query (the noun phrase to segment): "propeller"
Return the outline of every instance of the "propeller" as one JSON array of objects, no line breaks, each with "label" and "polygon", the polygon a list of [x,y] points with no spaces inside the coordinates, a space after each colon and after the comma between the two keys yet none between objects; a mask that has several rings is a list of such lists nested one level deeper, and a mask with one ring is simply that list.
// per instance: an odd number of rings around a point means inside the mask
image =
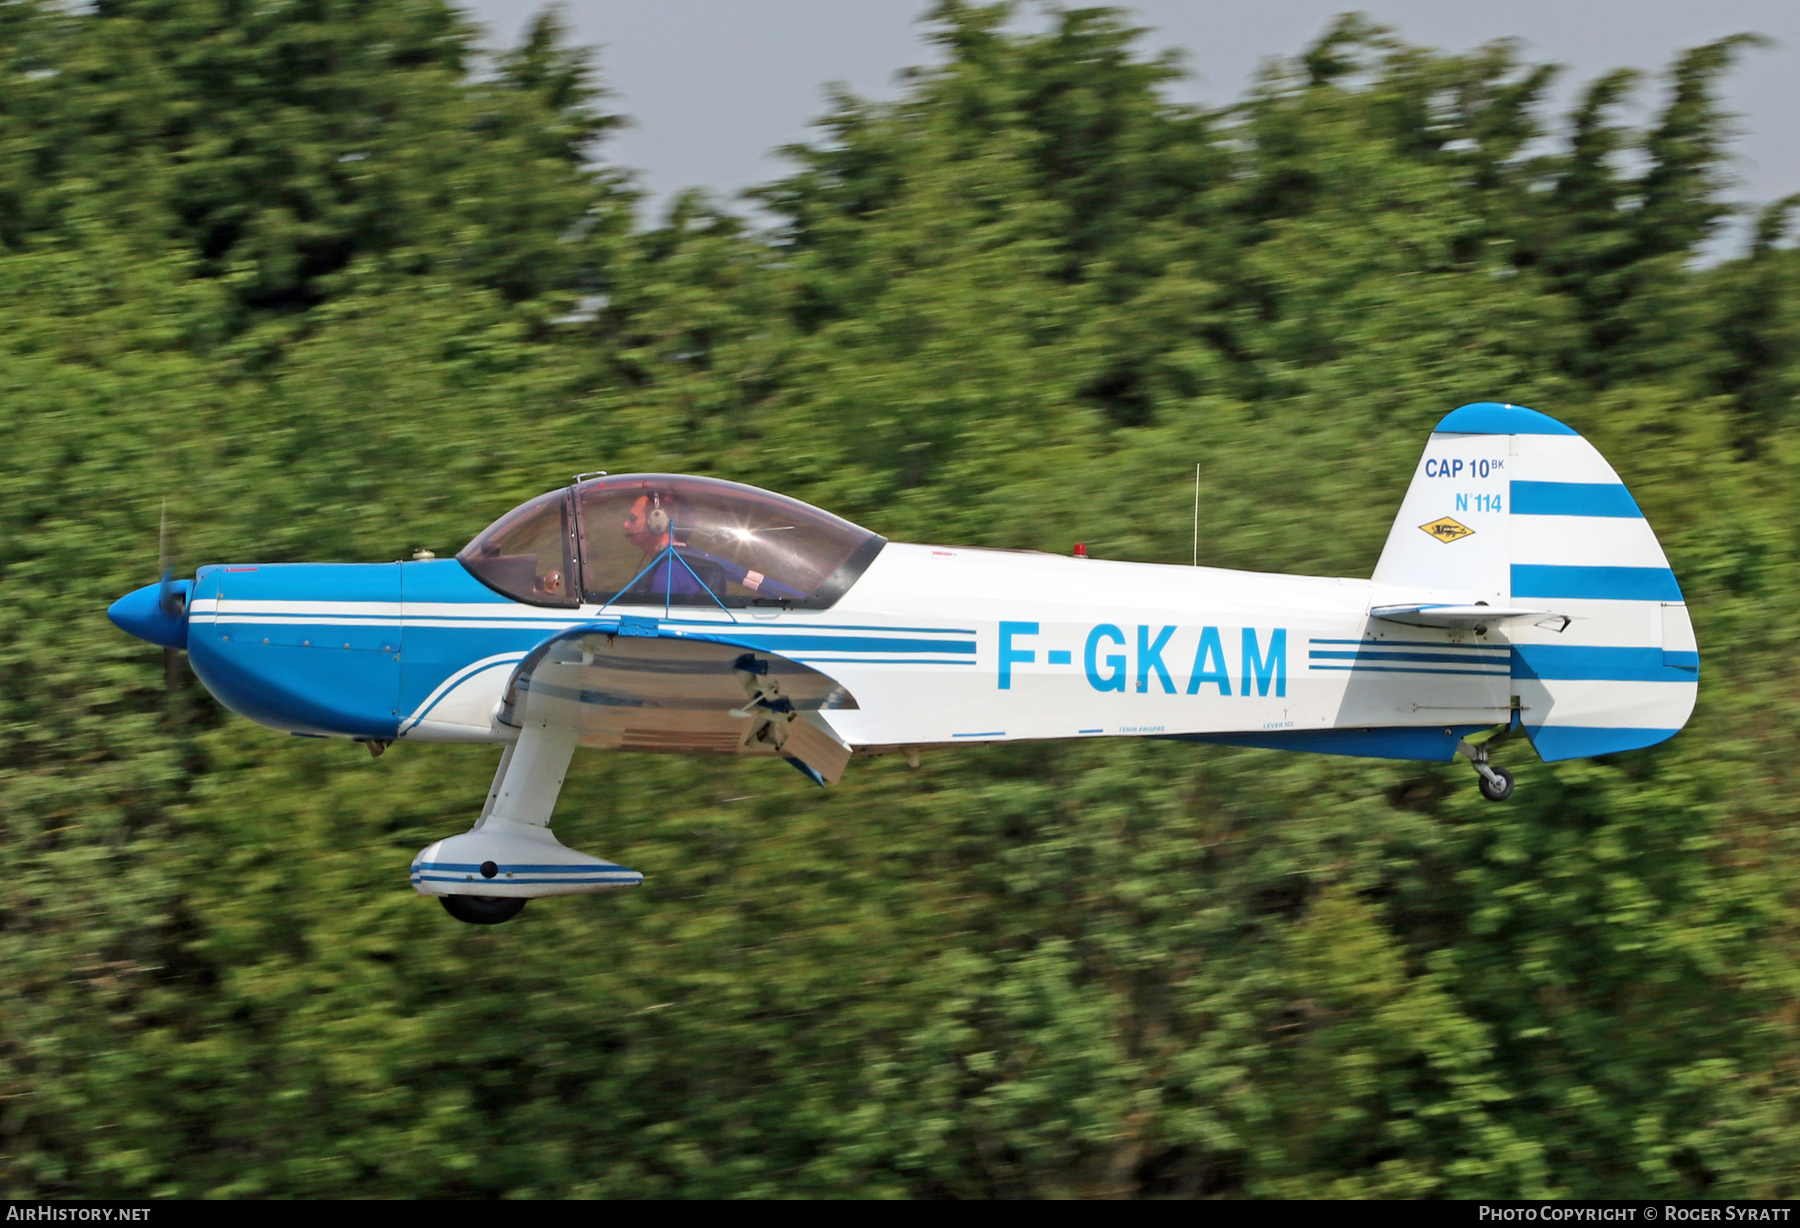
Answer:
[{"label": "propeller", "polygon": [[[186,594],[174,584],[169,557],[167,519],[167,502],[166,497],[162,502],[159,526],[158,560],[159,580],[158,609],[167,618],[181,618],[185,612]],[[181,679],[180,651],[172,647],[163,647],[166,690],[172,695],[178,691]]]},{"label": "propeller", "polygon": [[188,643],[188,609],[191,586],[189,581],[174,579],[170,559],[170,535],[165,501],[159,527],[158,562],[159,580],[128,592],[112,603],[106,611],[108,619],[123,631],[139,639],[164,648],[164,680],[172,717],[180,723],[183,688],[179,653]]}]

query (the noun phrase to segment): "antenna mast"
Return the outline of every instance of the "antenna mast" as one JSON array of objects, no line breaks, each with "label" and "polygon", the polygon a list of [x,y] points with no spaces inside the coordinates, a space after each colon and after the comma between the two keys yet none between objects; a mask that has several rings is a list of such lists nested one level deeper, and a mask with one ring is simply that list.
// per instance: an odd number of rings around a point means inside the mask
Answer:
[{"label": "antenna mast", "polygon": [[1197,462],[1195,469],[1195,489],[1193,519],[1193,564],[1196,568],[1198,564],[1198,512],[1200,492],[1200,466]]}]

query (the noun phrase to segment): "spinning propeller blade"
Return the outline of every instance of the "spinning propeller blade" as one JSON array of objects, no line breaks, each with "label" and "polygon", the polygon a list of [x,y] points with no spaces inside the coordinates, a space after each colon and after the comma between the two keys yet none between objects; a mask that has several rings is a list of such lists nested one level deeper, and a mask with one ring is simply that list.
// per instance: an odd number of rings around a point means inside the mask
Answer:
[{"label": "spinning propeller blade", "polygon": [[159,609],[167,617],[179,617],[182,612],[181,596],[172,583],[172,570],[169,564],[167,525],[167,507],[165,498],[162,505],[159,527],[158,569],[160,577]]},{"label": "spinning propeller blade", "polygon": [[[180,618],[185,612],[185,596],[174,584],[169,558],[167,523],[167,502],[164,498],[161,508],[158,551],[159,588],[158,609],[165,617]],[[166,646],[163,650],[166,691],[173,693],[179,688],[181,675],[180,650]]]}]

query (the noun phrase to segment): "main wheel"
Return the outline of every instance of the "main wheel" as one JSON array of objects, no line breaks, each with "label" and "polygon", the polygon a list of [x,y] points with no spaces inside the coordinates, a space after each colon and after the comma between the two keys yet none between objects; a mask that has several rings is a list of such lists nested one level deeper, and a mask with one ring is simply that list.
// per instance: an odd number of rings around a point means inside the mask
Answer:
[{"label": "main wheel", "polygon": [[1478,786],[1483,796],[1491,801],[1503,801],[1508,799],[1514,791],[1514,778],[1506,769],[1498,767],[1489,767],[1498,780],[1491,780],[1486,776],[1477,774]]},{"label": "main wheel", "polygon": [[527,902],[525,897],[490,897],[466,895],[448,895],[439,897],[441,903],[447,912],[460,921],[478,925],[494,925],[513,919],[521,912]]}]

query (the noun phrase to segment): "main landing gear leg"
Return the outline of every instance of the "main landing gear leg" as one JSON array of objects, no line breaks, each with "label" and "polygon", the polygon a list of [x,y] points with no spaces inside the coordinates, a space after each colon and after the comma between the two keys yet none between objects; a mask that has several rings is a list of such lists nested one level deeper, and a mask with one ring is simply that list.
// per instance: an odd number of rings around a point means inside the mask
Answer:
[{"label": "main landing gear leg", "polygon": [[1458,745],[1457,752],[1469,759],[1477,774],[1479,791],[1490,801],[1505,801],[1512,795],[1515,786],[1513,776],[1506,769],[1490,765],[1487,735],[1478,735],[1479,743],[1465,740]]}]

